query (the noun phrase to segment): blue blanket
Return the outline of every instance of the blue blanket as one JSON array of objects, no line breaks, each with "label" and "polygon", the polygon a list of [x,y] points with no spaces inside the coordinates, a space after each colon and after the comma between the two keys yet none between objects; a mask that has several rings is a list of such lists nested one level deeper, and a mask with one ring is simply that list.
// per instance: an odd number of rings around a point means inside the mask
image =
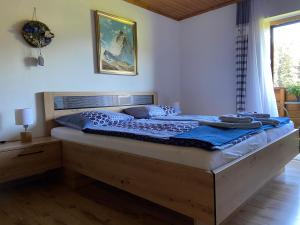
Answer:
[{"label": "blue blanket", "polygon": [[195,145],[199,142],[203,142],[203,146],[209,149],[222,149],[222,146],[228,144],[235,144],[240,142],[248,138],[252,135],[263,131],[263,128],[253,129],[225,129],[208,126],[203,125],[193,129],[193,130],[171,137],[171,139],[179,141],[180,140],[190,145]]},{"label": "blue blanket", "polygon": [[[95,126],[91,123],[87,124],[82,130],[87,133],[92,133],[124,137],[145,141],[184,146],[188,146],[204,148],[208,150],[221,150],[238,143],[248,138],[252,135],[263,131],[264,130],[274,128],[273,126],[268,125],[255,129],[230,129],[218,128],[199,124],[196,120],[178,120],[173,121],[145,119],[139,119],[141,120],[124,121],[103,126]],[[289,118],[278,118],[281,122],[282,125],[289,122]],[[210,119],[215,119],[215,117],[210,117]]]},{"label": "blue blanket", "polygon": [[[249,137],[250,135],[261,131],[260,129],[247,130],[243,130],[239,134],[236,129],[224,129],[212,128],[208,126],[202,126],[194,121],[162,121],[147,119],[139,119],[141,120],[126,121],[104,126],[95,126],[91,123],[87,124],[82,130],[83,132],[90,133],[107,135],[131,138],[139,140],[167,144],[205,148],[209,150],[222,149],[226,148],[230,144],[232,145],[242,141]],[[179,135],[190,134],[190,132],[195,133],[194,139],[188,138],[180,138]],[[215,136],[214,141],[221,137],[221,138],[217,143],[207,139],[204,135],[210,135]],[[215,133],[211,133],[211,129],[215,129]]]}]

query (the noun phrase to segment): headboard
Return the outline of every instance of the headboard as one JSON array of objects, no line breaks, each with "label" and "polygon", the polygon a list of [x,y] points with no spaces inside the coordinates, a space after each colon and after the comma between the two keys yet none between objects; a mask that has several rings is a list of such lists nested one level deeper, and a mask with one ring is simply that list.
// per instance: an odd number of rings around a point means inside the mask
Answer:
[{"label": "headboard", "polygon": [[133,93],[118,93],[96,92],[44,92],[44,107],[45,115],[46,131],[48,135],[50,135],[51,129],[57,126],[54,120],[60,116],[72,114],[85,111],[92,110],[102,109],[114,111],[120,111],[125,108],[135,106],[157,104],[157,94],[153,92]]}]

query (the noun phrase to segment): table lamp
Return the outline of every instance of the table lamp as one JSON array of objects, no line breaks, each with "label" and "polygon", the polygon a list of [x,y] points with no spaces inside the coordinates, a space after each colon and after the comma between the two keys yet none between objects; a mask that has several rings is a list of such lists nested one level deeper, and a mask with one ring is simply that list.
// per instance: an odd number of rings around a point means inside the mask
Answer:
[{"label": "table lamp", "polygon": [[15,112],[15,121],[16,125],[23,125],[25,129],[25,131],[24,132],[20,132],[21,142],[24,143],[31,142],[32,140],[32,133],[29,131],[28,130],[29,125],[33,124],[33,116],[32,109],[30,108],[26,108],[22,109],[16,109]]}]

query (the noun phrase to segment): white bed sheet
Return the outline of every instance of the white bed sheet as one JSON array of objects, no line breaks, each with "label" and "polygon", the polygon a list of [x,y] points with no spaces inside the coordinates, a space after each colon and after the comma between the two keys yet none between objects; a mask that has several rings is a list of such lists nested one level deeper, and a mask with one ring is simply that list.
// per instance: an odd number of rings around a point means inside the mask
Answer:
[{"label": "white bed sheet", "polygon": [[268,143],[273,141],[292,131],[296,128],[294,128],[294,124],[291,120],[290,123],[278,128],[268,129],[270,130],[265,131],[267,135],[267,139]]},{"label": "white bed sheet", "polygon": [[209,151],[198,148],[169,145],[147,142],[126,138],[94,134],[88,134],[71,128],[63,127],[59,127],[52,129],[51,134],[54,137],[59,139],[92,146],[101,147],[108,149],[121,151],[139,155],[157,159],[195,167],[207,170],[212,170],[233,160],[242,156],[247,153],[255,150],[267,144],[267,137],[265,132],[262,132],[236,145],[221,151]]}]

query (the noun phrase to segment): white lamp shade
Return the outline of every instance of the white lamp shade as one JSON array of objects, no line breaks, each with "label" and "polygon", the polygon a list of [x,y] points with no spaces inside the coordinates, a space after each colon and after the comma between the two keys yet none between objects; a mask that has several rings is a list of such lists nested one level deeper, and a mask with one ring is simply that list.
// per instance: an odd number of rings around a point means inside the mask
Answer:
[{"label": "white lamp shade", "polygon": [[16,109],[15,112],[15,121],[16,125],[29,125],[33,124],[33,112],[31,108],[26,108],[24,109]]}]

